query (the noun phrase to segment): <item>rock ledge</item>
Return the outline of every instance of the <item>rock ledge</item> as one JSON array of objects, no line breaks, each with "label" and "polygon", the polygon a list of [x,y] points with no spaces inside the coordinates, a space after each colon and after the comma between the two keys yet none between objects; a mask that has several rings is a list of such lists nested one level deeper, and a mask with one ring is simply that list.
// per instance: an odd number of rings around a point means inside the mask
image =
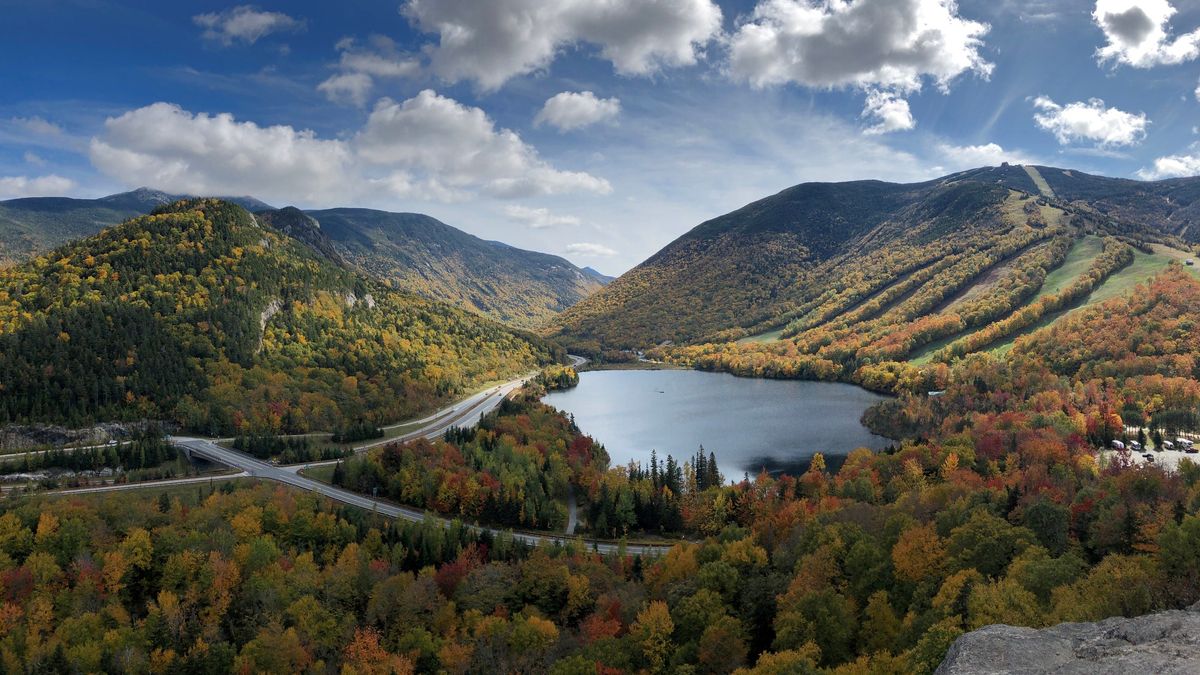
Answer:
[{"label": "rock ledge", "polygon": [[1036,674],[1122,675],[1138,673],[1185,674],[1193,675],[1200,672],[1200,603],[1186,610],[1175,610],[1132,618],[1117,617],[1094,623],[1066,623],[1040,630],[1002,625],[988,626],[961,636],[951,647],[934,675],[965,675]]}]

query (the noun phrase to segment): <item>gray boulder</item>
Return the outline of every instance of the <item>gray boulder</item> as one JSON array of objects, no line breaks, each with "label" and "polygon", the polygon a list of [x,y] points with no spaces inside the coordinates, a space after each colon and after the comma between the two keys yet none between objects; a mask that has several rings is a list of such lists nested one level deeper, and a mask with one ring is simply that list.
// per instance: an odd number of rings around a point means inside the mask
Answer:
[{"label": "gray boulder", "polygon": [[988,626],[961,636],[951,647],[934,675],[1037,674],[1124,675],[1146,673],[1192,675],[1200,673],[1200,603],[1187,610],[1176,610],[1132,618],[1111,618],[1095,623],[1066,623],[1040,630],[1002,625]]}]

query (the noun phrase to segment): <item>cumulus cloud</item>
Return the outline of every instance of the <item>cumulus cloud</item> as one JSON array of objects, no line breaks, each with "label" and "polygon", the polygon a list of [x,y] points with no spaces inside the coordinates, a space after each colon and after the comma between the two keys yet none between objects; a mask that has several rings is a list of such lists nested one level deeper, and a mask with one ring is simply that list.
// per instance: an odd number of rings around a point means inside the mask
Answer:
[{"label": "cumulus cloud", "polygon": [[321,139],[314,132],[281,125],[265,127],[224,114],[191,113],[174,104],[156,103],[107,120],[103,134],[90,141],[89,153],[92,164],[104,173],[129,184],[142,184],[173,192],[196,194],[253,194],[269,199],[327,204],[378,194],[448,201],[464,199],[480,192],[501,198],[579,192],[607,193],[612,189],[607,181],[587,173],[556,170],[514,132],[497,128],[481,109],[466,106],[427,90],[401,104],[385,98],[376,105],[363,129],[349,139]]},{"label": "cumulus cloud", "polygon": [[466,106],[429,90],[425,90],[401,104],[386,98],[377,103],[357,141],[360,154],[369,163],[399,167],[402,171],[415,171],[425,175],[425,183],[434,189],[456,191],[475,188],[496,197],[518,197],[576,192],[608,193],[612,189],[607,181],[586,173],[556,170],[540,158],[535,149],[523,142],[514,131],[497,128],[481,108]]},{"label": "cumulus cloud", "polygon": [[70,179],[60,176],[52,174],[38,177],[16,176],[0,177],[0,199],[5,199],[38,196],[60,196],[68,193],[76,186],[75,182]]},{"label": "cumulus cloud", "polygon": [[1169,178],[1186,177],[1200,175],[1200,155],[1192,154],[1190,155],[1174,155],[1157,158],[1151,168],[1143,168],[1136,172],[1138,176],[1146,180],[1157,180]]},{"label": "cumulus cloud", "polygon": [[1176,37],[1172,35],[1170,20],[1177,10],[1166,0],[1098,0],[1092,15],[1094,21],[1104,33],[1107,43],[1096,51],[1100,63],[1109,62],[1143,68],[1166,64],[1177,64],[1196,59],[1200,54],[1200,29]]},{"label": "cumulus cloud", "polygon": [[858,0],[854,2],[811,2],[807,0],[761,0],[746,23],[737,28],[730,40],[730,75],[757,87],[790,83],[813,87],[857,86],[882,88],[900,92],[918,91],[927,77],[945,90],[956,77],[968,72],[988,77],[993,67],[980,53],[989,25],[959,17],[956,0]]},{"label": "cumulus cloud", "polygon": [[196,194],[247,194],[277,195],[290,191],[297,200],[320,201],[345,192],[347,176],[354,162],[352,151],[344,141],[319,139],[312,131],[298,131],[287,125],[261,127],[252,122],[239,122],[230,114],[193,114],[176,105],[159,102],[106,120],[103,137],[92,138],[89,155],[93,164],[104,173],[129,183],[142,184],[172,192]]},{"label": "cumulus cloud", "polygon": [[962,146],[945,143],[939,143],[936,148],[947,170],[958,170],[988,166],[996,166],[1006,162],[1014,164],[1033,164],[1032,159],[1020,152],[1008,150],[995,143]]},{"label": "cumulus cloud", "polygon": [[712,0],[485,0],[408,0],[401,10],[421,31],[438,35],[438,44],[429,48],[432,67],[437,74],[448,81],[473,80],[486,90],[496,89],[512,77],[547,68],[558,53],[570,46],[585,44],[598,46],[601,54],[620,74],[645,75],[666,67],[686,66],[695,63],[704,45],[720,32],[721,10]]},{"label": "cumulus cloud", "polygon": [[335,74],[319,84],[316,88],[327,96],[329,100],[337,102],[348,102],[361,107],[365,105],[368,97],[373,88],[373,80],[369,74],[351,72]]},{"label": "cumulus cloud", "polygon": [[548,99],[534,119],[534,127],[547,123],[562,131],[568,131],[615,119],[620,114],[621,106],[618,98],[598,98],[591,90],[581,92],[562,92]]},{"label": "cumulus cloud", "polygon": [[534,229],[543,229],[561,226],[577,226],[581,224],[581,220],[574,216],[553,214],[546,208],[533,208],[520,205],[510,205],[505,207],[504,211],[510,220],[527,226]]},{"label": "cumulus cloud", "polygon": [[568,244],[564,249],[566,254],[579,256],[596,258],[601,257],[612,257],[617,255],[617,251],[607,246],[598,243],[584,242]]},{"label": "cumulus cloud", "polygon": [[348,102],[360,106],[364,106],[377,78],[400,78],[417,76],[421,70],[420,62],[415,58],[399,51],[391,39],[381,35],[372,35],[364,46],[349,38],[339,41],[335,48],[340,52],[338,67],[340,71],[318,85],[318,90],[326,94],[327,98],[336,102]]},{"label": "cumulus cloud", "polygon": [[893,93],[874,90],[868,93],[863,112],[862,117],[875,120],[875,124],[866,129],[865,133],[875,135],[914,129],[916,124],[912,116],[908,102]]},{"label": "cumulus cloud", "polygon": [[1144,113],[1134,114],[1114,108],[1106,108],[1103,100],[1097,98],[1061,105],[1044,96],[1033,99],[1033,106],[1040,111],[1033,116],[1037,126],[1054,134],[1059,143],[1064,145],[1080,141],[1093,142],[1102,147],[1128,146],[1138,143],[1144,138],[1149,122]]},{"label": "cumulus cloud", "polygon": [[251,44],[271,33],[300,31],[306,26],[304,22],[279,12],[262,11],[251,5],[243,5],[217,12],[200,14],[193,17],[193,23],[203,28],[202,37],[228,46],[236,42]]}]

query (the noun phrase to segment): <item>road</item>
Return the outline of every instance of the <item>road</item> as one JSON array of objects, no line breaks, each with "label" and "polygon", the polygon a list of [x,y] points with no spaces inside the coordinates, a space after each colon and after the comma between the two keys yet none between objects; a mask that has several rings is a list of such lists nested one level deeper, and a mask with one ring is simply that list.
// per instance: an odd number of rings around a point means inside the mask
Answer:
[{"label": "road", "polygon": [[[375,499],[302,476],[299,471],[307,467],[333,464],[337,461],[280,466],[269,464],[242,452],[220,446],[214,440],[190,437],[174,436],[168,440],[189,453],[240,470],[240,473],[216,477],[200,477],[62,490],[58,494],[88,493],[165,486],[249,477],[276,481],[389,517],[419,522],[431,517],[449,527],[450,520],[421,510]],[[420,437],[433,438],[441,436],[448,428],[474,426],[511,393],[525,384],[534,374],[530,374],[478,393],[458,403],[438,411],[423,419],[394,425],[390,428],[420,423],[420,428],[393,438],[377,441],[356,447],[354,451],[362,451],[380,444],[409,441]],[[616,552],[620,545],[610,541],[582,539],[576,537],[521,531],[513,531],[516,540],[529,545],[565,544],[580,541],[589,548],[604,554]],[[671,545],[627,544],[624,548],[629,555],[658,556],[668,551]],[[576,521],[574,494],[569,501],[568,533],[573,532]],[[466,524],[473,529],[499,535],[502,529]],[[572,365],[578,368],[587,362],[587,358],[571,355]]]},{"label": "road", "polygon": [[[172,443],[187,450],[191,453],[241,470],[248,476],[275,481],[318,494],[331,499],[389,517],[420,522],[431,516],[445,526],[450,524],[450,520],[416,509],[378,500],[305,477],[298,473],[299,465],[283,467],[271,465],[243,453],[222,447],[206,439],[183,437],[171,437]],[[565,536],[519,531],[515,531],[512,536],[518,541],[532,546],[581,541],[586,546],[603,554],[616,552],[620,546],[614,542],[572,538]],[[628,555],[658,556],[665,553],[671,546],[665,545],[627,544],[625,549]],[[499,535],[502,529],[468,524],[473,529]]]}]

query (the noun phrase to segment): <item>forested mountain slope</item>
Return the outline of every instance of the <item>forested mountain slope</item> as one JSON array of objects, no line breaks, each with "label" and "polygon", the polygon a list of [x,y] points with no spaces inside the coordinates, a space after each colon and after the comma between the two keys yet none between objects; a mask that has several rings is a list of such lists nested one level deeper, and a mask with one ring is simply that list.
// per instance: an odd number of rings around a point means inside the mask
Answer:
[{"label": "forested mountain slope", "polygon": [[310,245],[260,224],[243,208],[218,200],[181,201],[0,273],[0,423],[16,421],[82,423],[103,419],[167,418],[193,429],[222,433],[238,430],[302,431],[400,419],[485,382],[522,372],[552,359],[552,349],[537,339],[452,307],[389,288],[374,279],[331,262]]},{"label": "forested mountain slope", "polygon": [[[1154,255],[1151,245],[1170,245],[1171,257],[1187,257],[1185,237],[1194,218],[1191,204],[1200,194],[1200,179],[1150,183],[1097,177],[1066,170],[1006,165],[963,172],[925,183],[902,185],[872,181],[801,184],[698,226],[601,291],[560,316],[553,334],[579,351],[648,348],[664,343],[725,345],[740,339],[784,337],[802,353],[821,357],[805,375],[827,376],[830,370],[844,370],[849,355],[855,367],[884,360],[904,360],[925,346],[985,329],[1039,301],[1045,305],[996,332],[975,337],[976,343],[1022,329],[1086,296],[1114,272],[1140,260],[1135,248]],[[1050,295],[1043,287],[1087,236],[1096,250],[1063,288]],[[746,349],[788,349],[776,344]]]},{"label": "forested mountain slope", "polygon": [[609,279],[593,271],[580,269],[561,257],[519,249],[499,242],[483,240],[422,214],[385,212],[367,209],[342,208],[308,212],[343,257],[396,287],[475,311],[510,324],[527,328],[539,326],[602,287]]},{"label": "forested mountain slope", "polygon": [[[0,267],[22,261],[74,239],[93,235],[105,228],[175,201],[182,197],[144,188],[95,199],[80,199],[53,197],[34,197],[0,201]],[[251,210],[271,208],[264,203],[250,197],[224,198]]]},{"label": "forested mountain slope", "polygon": [[[543,325],[553,316],[591,294],[612,280],[590,268],[582,269],[557,256],[516,248],[499,242],[483,240],[424,215],[349,208],[304,212],[292,207],[276,209],[252,197],[222,198],[259,214],[264,221],[309,244],[337,264],[348,261],[402,289],[461,307],[528,330]],[[145,188],[96,199],[29,198],[0,201],[0,267],[19,263],[70,241],[95,234],[102,229],[184,198]]]}]

